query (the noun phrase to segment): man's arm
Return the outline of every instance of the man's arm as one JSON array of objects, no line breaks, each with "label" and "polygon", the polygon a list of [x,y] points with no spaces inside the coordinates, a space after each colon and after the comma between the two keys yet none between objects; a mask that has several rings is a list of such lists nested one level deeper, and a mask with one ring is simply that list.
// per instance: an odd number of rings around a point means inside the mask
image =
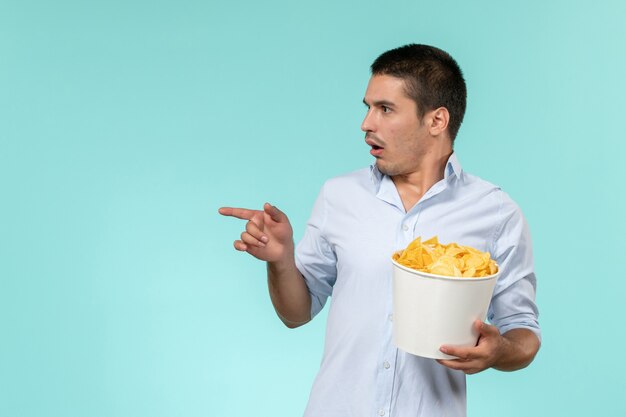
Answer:
[{"label": "man's arm", "polygon": [[521,328],[510,330],[501,335],[496,327],[477,320],[474,325],[479,332],[480,336],[476,347],[466,348],[445,345],[440,348],[442,352],[460,358],[452,360],[438,360],[439,363],[449,368],[462,371],[467,374],[477,373],[491,367],[504,371],[512,371],[524,368],[531,363],[539,349],[540,342],[537,336],[530,330]]},{"label": "man's arm", "polygon": [[235,250],[246,252],[259,259],[267,262],[268,285],[271,299],[279,318],[290,328],[295,328],[310,321],[311,299],[304,278],[295,265],[293,234],[292,228],[286,215],[274,206],[266,203],[262,211],[239,208],[225,207],[219,209],[220,214],[247,220],[246,229],[241,235],[241,239],[234,242]]},{"label": "man's arm", "polygon": [[[540,346],[539,331],[537,320],[538,311],[535,301],[536,278],[534,272],[531,240],[527,224],[518,206],[505,193],[500,193],[502,204],[499,210],[501,221],[497,228],[498,232],[490,246],[490,252],[497,263],[502,273],[498,278],[488,313],[489,320],[494,326],[477,321],[473,324],[479,335],[478,345],[471,348],[457,348],[450,346],[442,346],[442,351],[462,359],[439,361],[443,365],[470,374],[479,372],[490,367],[505,371],[511,371],[523,368],[532,362]],[[504,329],[501,335],[498,329]]]},{"label": "man's arm", "polygon": [[311,298],[306,285],[304,278],[295,265],[294,257],[292,252],[291,257],[284,262],[268,262],[267,267],[269,293],[276,312],[279,317],[288,328],[295,328],[307,323],[311,320]]}]

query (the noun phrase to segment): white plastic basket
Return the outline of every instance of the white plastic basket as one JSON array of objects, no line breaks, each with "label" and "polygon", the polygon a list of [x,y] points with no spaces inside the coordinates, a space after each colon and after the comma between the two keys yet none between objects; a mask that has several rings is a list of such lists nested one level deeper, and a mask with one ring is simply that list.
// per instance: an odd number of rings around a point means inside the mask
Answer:
[{"label": "white plastic basket", "polygon": [[395,345],[406,352],[419,356],[436,359],[454,359],[455,357],[442,353],[439,349],[443,344],[468,347],[476,345],[479,336],[472,325],[475,320],[485,320],[488,308],[499,272],[491,276],[474,278],[464,278],[444,276],[425,273],[403,266],[393,260],[393,337]]}]

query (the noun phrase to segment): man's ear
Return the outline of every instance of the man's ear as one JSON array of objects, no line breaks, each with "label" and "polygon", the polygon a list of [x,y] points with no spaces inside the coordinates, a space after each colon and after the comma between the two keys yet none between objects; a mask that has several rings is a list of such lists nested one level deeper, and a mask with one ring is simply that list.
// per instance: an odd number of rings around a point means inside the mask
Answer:
[{"label": "man's ear", "polygon": [[429,128],[430,134],[433,136],[439,136],[445,132],[448,126],[450,116],[447,108],[443,107],[440,107],[430,112],[431,114],[429,119],[430,123]]}]

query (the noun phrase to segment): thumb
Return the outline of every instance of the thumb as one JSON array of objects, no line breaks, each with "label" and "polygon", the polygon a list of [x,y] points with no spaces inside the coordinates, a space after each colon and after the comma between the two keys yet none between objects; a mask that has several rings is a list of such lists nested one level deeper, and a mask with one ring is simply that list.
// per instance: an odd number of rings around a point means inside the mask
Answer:
[{"label": "thumb", "polygon": [[491,336],[499,334],[499,332],[495,326],[488,325],[488,324],[482,321],[478,320],[474,321],[475,328],[479,333],[481,337],[484,336]]},{"label": "thumb", "polygon": [[276,222],[288,222],[288,219],[286,215],[280,210],[276,207],[268,203],[265,203],[264,207],[264,211],[270,216],[270,218]]}]

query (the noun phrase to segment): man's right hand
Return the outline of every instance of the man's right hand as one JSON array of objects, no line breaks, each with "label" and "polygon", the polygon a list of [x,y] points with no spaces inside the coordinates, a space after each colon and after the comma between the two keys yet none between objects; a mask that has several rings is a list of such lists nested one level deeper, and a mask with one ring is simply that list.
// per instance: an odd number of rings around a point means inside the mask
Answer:
[{"label": "man's right hand", "polygon": [[245,230],[241,235],[241,239],[234,242],[235,249],[247,252],[258,259],[268,262],[268,283],[271,300],[278,315],[285,325],[291,328],[297,327],[311,320],[311,299],[304,278],[296,266],[294,256],[293,230],[287,217],[283,212],[266,202],[262,210],[253,210],[241,208],[223,207],[219,209],[219,213],[225,216],[235,217],[247,221]]},{"label": "man's right hand", "polygon": [[242,232],[240,240],[235,240],[234,245],[236,250],[247,252],[258,259],[272,263],[293,259],[294,248],[293,237],[293,231],[287,216],[277,208],[266,202],[262,210],[252,210],[243,208],[223,207],[219,209],[219,213],[225,216],[235,217],[243,220],[247,220],[245,231]]}]

